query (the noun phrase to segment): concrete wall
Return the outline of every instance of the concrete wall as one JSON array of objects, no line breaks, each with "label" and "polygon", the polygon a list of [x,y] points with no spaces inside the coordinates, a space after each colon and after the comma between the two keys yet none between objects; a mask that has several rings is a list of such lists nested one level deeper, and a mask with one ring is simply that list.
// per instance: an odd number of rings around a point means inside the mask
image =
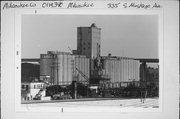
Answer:
[{"label": "concrete wall", "polygon": [[[90,74],[90,59],[85,56],[79,55],[73,55],[69,53],[61,52],[56,52],[58,53],[54,53],[53,57],[49,53],[45,55],[41,56],[40,64],[41,63],[40,67],[41,71],[41,75],[50,75],[50,79],[54,86],[55,85],[66,85],[71,84],[72,80],[77,80],[81,82],[85,82],[89,78]],[[109,75],[111,83],[122,82],[139,81],[140,77],[139,69],[140,65],[139,61],[135,60],[131,58],[121,57],[102,57],[103,59],[103,74],[105,75]],[[78,70],[75,69],[77,68]]]},{"label": "concrete wall", "polygon": [[[55,71],[55,84],[61,85],[71,83],[72,81],[72,67],[73,69],[72,65],[72,61],[73,59],[72,55],[71,55],[67,53],[60,53],[62,54],[58,54],[57,57],[57,66],[58,66]],[[58,71],[58,75],[57,73]]]},{"label": "concrete wall", "polygon": [[91,50],[92,54],[91,58],[95,58],[100,56],[100,47],[101,49],[100,45],[101,47],[100,37],[101,33],[100,35],[101,31],[99,28],[95,27],[91,27],[92,37],[91,35],[92,41],[92,46]]},{"label": "concrete wall", "polygon": [[34,79],[36,78],[39,79],[40,71],[40,65],[38,64],[25,63],[21,63],[21,82],[30,82]]},{"label": "concrete wall", "polygon": [[55,72],[53,72],[55,67],[54,66],[56,62],[55,63],[55,58],[56,56],[52,54],[48,54],[50,53],[46,54],[41,54],[40,57],[40,76],[43,76],[41,75],[46,76],[50,76],[49,84],[50,83],[54,83],[52,79],[54,79],[53,73]]},{"label": "concrete wall", "polygon": [[91,37],[91,31],[90,27],[78,27],[77,32],[77,51],[79,55],[84,55],[88,57],[89,59],[91,56],[91,52],[92,54],[91,49],[92,42]]},{"label": "concrete wall", "polygon": [[[50,76],[50,82],[52,82],[52,85],[67,85],[71,84],[72,81],[76,79],[77,80],[81,81],[85,81],[86,80],[75,68],[75,64],[76,66],[76,68],[89,78],[89,59],[85,57],[87,56],[73,55],[69,54],[71,53],[64,52],[49,52],[46,54],[41,55],[40,64],[41,75],[45,75]],[[53,53],[53,55],[51,54]]]},{"label": "concrete wall", "polygon": [[90,27],[78,27],[77,30],[77,51],[79,55],[84,55],[88,57],[89,58],[95,58],[99,56],[100,56],[100,44],[101,46],[100,37],[101,29],[92,24]]},{"label": "concrete wall", "polygon": [[90,74],[90,70],[89,72],[90,66],[90,62],[89,58],[87,58],[84,56],[80,56],[76,55],[75,57],[74,55],[75,60],[74,69],[75,67],[78,68],[79,71],[76,70],[74,74],[76,78],[77,76],[78,80],[78,81],[82,81],[82,82],[87,83],[83,81],[88,81],[87,80],[84,76],[83,78],[83,74],[82,76],[80,72],[82,72],[89,80]]}]

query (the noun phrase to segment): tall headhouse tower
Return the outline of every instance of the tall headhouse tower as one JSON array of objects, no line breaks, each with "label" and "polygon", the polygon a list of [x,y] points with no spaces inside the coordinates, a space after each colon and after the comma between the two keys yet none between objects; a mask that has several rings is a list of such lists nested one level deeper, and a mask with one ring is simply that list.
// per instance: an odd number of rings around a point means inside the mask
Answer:
[{"label": "tall headhouse tower", "polygon": [[100,56],[100,51],[101,43],[100,39],[101,33],[101,28],[98,28],[94,23],[89,27],[78,27],[77,30],[77,52],[79,55],[83,55],[87,56],[87,57],[92,59],[99,58]]}]

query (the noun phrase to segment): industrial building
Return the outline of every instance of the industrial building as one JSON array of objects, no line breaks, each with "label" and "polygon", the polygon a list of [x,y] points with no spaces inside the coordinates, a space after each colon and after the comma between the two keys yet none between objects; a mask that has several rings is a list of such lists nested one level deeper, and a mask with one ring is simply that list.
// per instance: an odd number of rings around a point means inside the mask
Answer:
[{"label": "industrial building", "polygon": [[44,83],[42,82],[32,81],[34,82],[25,82],[21,83],[21,96],[22,100],[33,100],[33,98],[35,98],[37,94],[41,94],[43,98],[44,96],[45,98],[46,93],[45,88],[46,88]]},{"label": "industrial building", "polygon": [[[48,50],[47,54],[41,54],[40,59],[40,76],[49,76],[49,83],[52,85],[70,85],[73,80],[77,80],[84,83],[87,83],[87,79],[89,78],[89,58],[86,58],[86,56],[80,55],[73,55],[67,52],[49,51]],[[84,74],[87,77],[83,77]]]},{"label": "industrial building", "polygon": [[101,28],[99,28],[93,23],[91,26],[87,27],[78,27],[77,30],[77,50],[73,50],[72,53],[55,51],[48,51],[47,54],[41,54],[40,57],[40,76],[49,77],[49,83],[52,85],[67,85],[71,84],[73,80],[87,84],[95,84],[104,83],[106,82],[110,84],[118,86],[120,82],[126,82],[139,81],[140,79],[139,68],[140,64],[139,61],[132,58],[122,57],[114,57],[109,55],[107,56],[101,56],[101,41],[100,37],[101,33]]},{"label": "industrial building", "polygon": [[102,64],[103,73],[107,75],[109,75],[110,79],[110,80],[112,83],[125,82],[139,81],[139,65],[140,67],[139,61],[132,59],[134,58],[121,57],[117,57],[105,56],[107,57],[102,57],[102,59],[103,63],[102,61],[103,66]]},{"label": "industrial building", "polygon": [[26,62],[22,61],[21,66],[22,70],[21,71],[21,82],[30,82],[36,78],[37,79],[39,79],[40,71],[40,65],[38,63],[30,62]]},{"label": "industrial building", "polygon": [[98,28],[95,24],[94,22],[90,27],[78,27],[77,30],[77,51],[78,55],[84,55],[88,57],[86,58],[94,59],[98,57],[100,57],[100,53],[101,47],[100,49],[101,43],[101,39],[100,41],[101,35],[101,28]]},{"label": "industrial building", "polygon": [[[152,94],[152,85],[157,87],[155,92],[158,92],[158,88],[159,76],[158,69],[153,69],[147,68],[147,63],[156,63],[160,61],[157,59],[137,59],[133,58],[116,56],[112,56],[110,53],[106,56],[101,56],[101,28],[98,28],[94,23],[89,26],[83,27],[77,27],[77,49],[73,50],[70,52],[52,51],[48,51],[44,54],[40,54],[40,59],[22,59],[22,91],[27,93],[22,93],[22,97],[31,99],[34,98],[39,98],[37,95],[40,94],[37,92],[43,89],[31,89],[31,82],[33,86],[34,85],[41,83],[46,87],[57,85],[60,85],[60,87],[66,88],[73,85],[73,93],[72,97],[76,99],[77,97],[77,84],[83,84],[91,90],[95,90],[96,94],[98,91],[98,89],[101,90],[99,96],[103,96],[108,95],[108,91],[115,93],[116,89],[121,89],[128,88],[132,86],[135,87],[139,87],[143,88],[143,86],[150,87],[148,90],[149,94]],[[34,79],[38,79],[37,83],[33,83]],[[24,85],[29,85],[28,88],[24,88]],[[86,96],[89,96],[87,89]],[[32,91],[36,92],[31,94]],[[41,99],[46,99],[45,97]],[[29,92],[28,94],[27,89]]]}]

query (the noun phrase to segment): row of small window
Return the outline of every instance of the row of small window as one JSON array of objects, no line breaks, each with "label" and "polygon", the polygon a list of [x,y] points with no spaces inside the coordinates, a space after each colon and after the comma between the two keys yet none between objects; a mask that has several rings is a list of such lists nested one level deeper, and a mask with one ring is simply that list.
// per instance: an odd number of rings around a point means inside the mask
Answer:
[{"label": "row of small window", "polygon": [[[79,29],[78,30],[78,34],[82,35],[82,31],[84,34],[83,30]],[[91,33],[91,29],[90,28],[86,31],[89,33]]]},{"label": "row of small window", "polygon": [[89,46],[88,48],[83,48],[83,50],[85,50],[88,49],[87,50],[91,48]]},{"label": "row of small window", "polygon": [[90,37],[85,36],[84,39],[82,36],[78,36],[78,40],[79,38],[81,42],[82,40],[87,41],[94,40],[95,39],[100,40],[101,37],[99,36],[88,36]]},{"label": "row of small window", "polygon": [[27,85],[21,85],[21,88],[24,89],[28,89],[30,87]]},{"label": "row of small window", "polygon": [[[89,47],[87,48],[83,48],[83,50],[89,50],[91,48]],[[81,50],[78,52],[82,53],[84,51]],[[100,52],[100,50],[97,51]],[[94,49],[95,49],[95,48],[94,47]]]},{"label": "row of small window", "polygon": [[39,88],[37,89],[42,88],[43,88],[43,84],[36,84],[38,85],[34,85],[34,89]]},{"label": "row of small window", "polygon": [[[31,86],[31,89],[38,89],[43,88],[43,84],[39,84]],[[29,87],[29,85],[22,85],[21,88],[24,89],[28,89]]]},{"label": "row of small window", "polygon": [[[92,44],[89,42],[83,42],[83,45],[87,45],[85,44],[90,45]],[[82,45],[82,39],[80,37],[80,42]]]},{"label": "row of small window", "polygon": [[99,30],[95,31],[93,31],[90,29],[86,30],[85,32],[80,29],[78,29],[78,34],[82,35],[83,33],[87,33],[98,34],[98,36],[101,32]]},{"label": "row of small window", "polygon": [[[96,44],[98,45],[96,46],[100,48],[100,45]],[[90,47],[89,45],[88,49],[92,48]],[[82,48],[85,50],[87,48]],[[96,48],[94,45],[93,48]],[[84,44],[85,44],[85,43],[84,42]],[[81,43],[81,45],[82,45],[82,44]]]},{"label": "row of small window", "polygon": [[105,84],[101,84],[102,87],[106,88],[110,87],[111,88],[123,87],[127,87],[128,85],[132,85],[139,86],[140,85],[139,82],[123,82],[121,83],[117,83]]}]

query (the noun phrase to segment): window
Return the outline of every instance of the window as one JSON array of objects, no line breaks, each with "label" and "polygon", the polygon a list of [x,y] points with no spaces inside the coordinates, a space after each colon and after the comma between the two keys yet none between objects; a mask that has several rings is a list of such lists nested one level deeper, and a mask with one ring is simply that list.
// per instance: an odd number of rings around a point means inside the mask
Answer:
[{"label": "window", "polygon": [[79,35],[83,35],[82,34],[81,28],[78,29]]},{"label": "window", "polygon": [[24,89],[25,87],[23,84],[21,88]]},{"label": "window", "polygon": [[91,28],[89,28],[88,31],[88,33],[91,33]]},{"label": "window", "polygon": [[28,85],[26,85],[26,91],[28,91]]}]

